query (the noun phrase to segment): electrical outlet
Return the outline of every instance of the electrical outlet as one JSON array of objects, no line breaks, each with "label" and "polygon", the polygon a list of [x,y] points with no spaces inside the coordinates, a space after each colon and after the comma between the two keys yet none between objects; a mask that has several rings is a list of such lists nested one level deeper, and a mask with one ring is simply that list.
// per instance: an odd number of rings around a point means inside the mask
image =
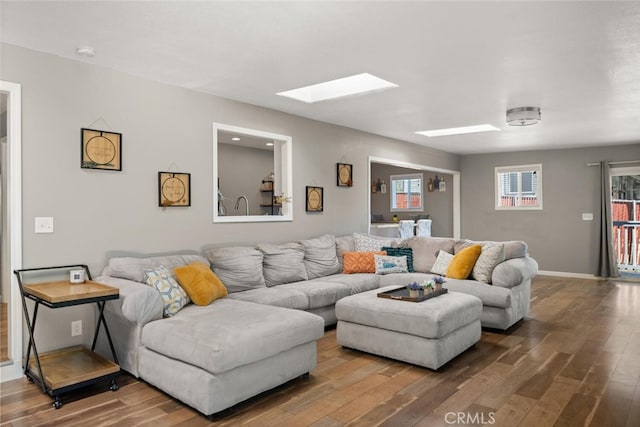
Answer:
[{"label": "electrical outlet", "polygon": [[582,213],[582,220],[587,221],[592,221],[593,219],[593,213]]},{"label": "electrical outlet", "polygon": [[36,217],[35,220],[35,233],[53,233],[53,217]]},{"label": "electrical outlet", "polygon": [[82,335],[82,320],[79,320],[71,322],[71,336],[77,336]]}]

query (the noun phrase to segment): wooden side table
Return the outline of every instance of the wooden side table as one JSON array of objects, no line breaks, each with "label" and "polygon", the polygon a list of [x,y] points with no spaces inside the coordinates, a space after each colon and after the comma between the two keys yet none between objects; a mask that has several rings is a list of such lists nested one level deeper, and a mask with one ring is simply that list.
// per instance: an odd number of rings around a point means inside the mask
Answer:
[{"label": "wooden side table", "polygon": [[[118,389],[116,378],[120,371],[116,354],[103,312],[107,300],[119,299],[119,289],[91,281],[91,276],[87,265],[70,265],[65,266],[25,269],[13,271],[17,277],[22,299],[23,311],[29,334],[29,343],[25,360],[24,371],[27,377],[41,386],[43,393],[47,393],[54,398],[53,406],[58,410],[62,405],[60,394],[103,381],[110,381],[110,388],[113,392]],[[57,350],[43,354],[38,353],[34,335],[39,306],[43,305],[52,309],[91,303],[95,303],[100,311],[90,351],[81,346]],[[80,284],[73,284],[68,281],[60,281],[26,284],[22,281],[24,273],[48,270],[82,268],[87,272],[88,281]],[[101,326],[103,326],[111,349],[113,361],[108,360],[94,352]],[[33,316],[30,318],[26,302],[27,298],[35,302]]]}]

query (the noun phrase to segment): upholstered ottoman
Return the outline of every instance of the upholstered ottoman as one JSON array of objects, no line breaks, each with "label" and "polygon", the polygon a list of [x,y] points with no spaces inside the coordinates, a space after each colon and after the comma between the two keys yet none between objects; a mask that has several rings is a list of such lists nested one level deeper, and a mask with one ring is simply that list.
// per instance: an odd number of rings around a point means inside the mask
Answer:
[{"label": "upholstered ottoman", "polygon": [[397,286],[390,286],[342,298],[336,303],[337,331],[337,342],[343,346],[399,360],[433,369],[437,369],[480,340],[481,334],[480,316],[482,311],[482,304],[479,298],[465,294],[452,292],[420,302],[409,302],[377,297],[378,293],[397,288]]}]

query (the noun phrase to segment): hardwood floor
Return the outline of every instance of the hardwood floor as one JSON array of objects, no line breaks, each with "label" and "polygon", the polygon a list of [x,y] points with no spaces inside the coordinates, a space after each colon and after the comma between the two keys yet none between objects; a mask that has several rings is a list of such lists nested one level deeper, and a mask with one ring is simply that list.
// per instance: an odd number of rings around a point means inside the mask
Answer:
[{"label": "hardwood floor", "polygon": [[530,316],[506,332],[484,330],[480,342],[436,372],[426,369],[339,347],[336,343],[334,330],[329,330],[318,344],[318,365],[308,380],[297,379],[228,410],[209,419],[151,386],[128,375],[119,378],[120,389],[115,392],[105,391],[107,385],[63,396],[64,405],[58,411],[51,407],[51,399],[25,378],[0,384],[1,426],[55,425],[60,426],[138,425],[157,426],[356,426],[430,426],[469,425],[522,426],[640,426],[640,284],[537,276],[533,284]]}]

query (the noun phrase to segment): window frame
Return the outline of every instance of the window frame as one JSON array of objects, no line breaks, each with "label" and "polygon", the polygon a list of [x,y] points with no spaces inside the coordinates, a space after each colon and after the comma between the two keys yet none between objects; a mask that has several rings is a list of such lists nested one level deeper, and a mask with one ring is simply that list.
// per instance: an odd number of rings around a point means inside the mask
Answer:
[{"label": "window frame", "polygon": [[[494,198],[495,210],[543,210],[543,191],[542,164],[531,164],[527,165],[504,166],[495,167],[494,172],[495,179]],[[523,195],[536,195],[537,204],[533,206],[500,206],[501,196],[515,195],[519,201]],[[515,193],[511,191],[502,194],[502,183],[499,176],[506,173],[517,173],[517,189]],[[537,181],[536,192],[523,192],[522,187],[522,172],[535,172]]]},{"label": "window frame", "polygon": [[[400,174],[390,175],[389,189],[390,197],[390,212],[424,212],[424,173],[412,173],[410,174]],[[420,179],[420,207],[394,208],[394,202],[395,190],[394,181],[406,180],[407,182],[414,179]],[[409,184],[408,190],[408,194],[411,194]],[[409,203],[412,197],[408,196],[408,201]]]}]

